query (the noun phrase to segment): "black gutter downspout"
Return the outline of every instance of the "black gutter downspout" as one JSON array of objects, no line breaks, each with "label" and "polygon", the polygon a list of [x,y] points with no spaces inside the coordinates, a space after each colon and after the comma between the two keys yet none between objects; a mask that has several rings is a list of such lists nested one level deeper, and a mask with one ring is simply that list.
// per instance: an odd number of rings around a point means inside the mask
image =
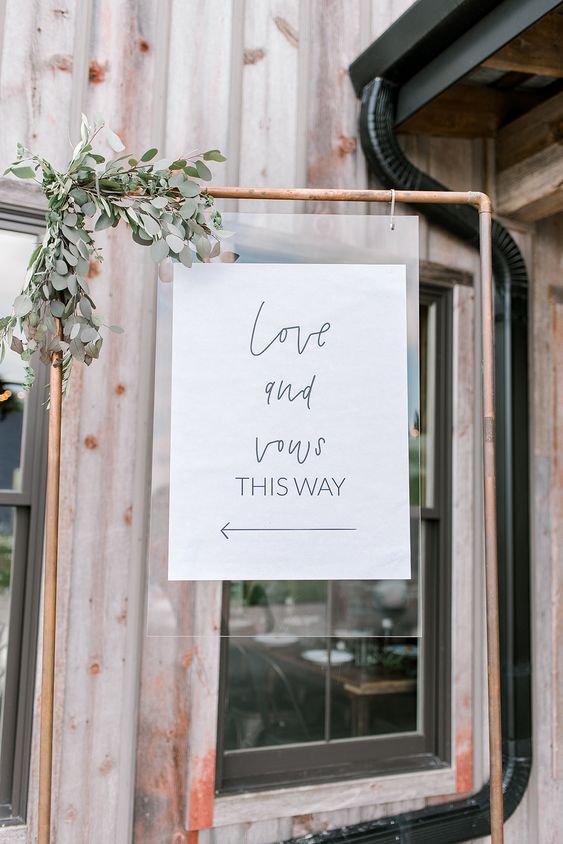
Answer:
[{"label": "black gutter downspout", "polygon": [[[498,534],[502,678],[503,750],[504,771],[503,784],[505,820],[515,811],[526,790],[532,762],[529,569],[528,389],[527,338],[527,271],[522,255],[508,231],[496,220],[493,225],[493,265],[495,279],[497,474]],[[295,839],[285,844],[457,844],[490,834],[490,806],[489,789],[487,785],[469,798]],[[406,158],[397,141],[394,125],[396,87],[382,79],[376,79],[363,90],[360,120],[360,138],[370,169],[385,188],[415,190],[448,190],[444,186],[418,169]],[[431,221],[476,247],[479,243],[477,210],[469,206],[414,206]]]}]

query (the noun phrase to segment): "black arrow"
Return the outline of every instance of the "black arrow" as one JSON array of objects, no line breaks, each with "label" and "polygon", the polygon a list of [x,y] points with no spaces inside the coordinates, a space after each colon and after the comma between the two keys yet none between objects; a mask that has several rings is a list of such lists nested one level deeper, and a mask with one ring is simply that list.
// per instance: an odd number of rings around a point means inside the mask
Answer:
[{"label": "black arrow", "polygon": [[228,532],[273,532],[320,531],[353,531],[357,530],[356,528],[342,527],[334,527],[292,528],[235,528],[229,527],[230,522],[227,522],[220,530],[225,539],[229,539]]}]

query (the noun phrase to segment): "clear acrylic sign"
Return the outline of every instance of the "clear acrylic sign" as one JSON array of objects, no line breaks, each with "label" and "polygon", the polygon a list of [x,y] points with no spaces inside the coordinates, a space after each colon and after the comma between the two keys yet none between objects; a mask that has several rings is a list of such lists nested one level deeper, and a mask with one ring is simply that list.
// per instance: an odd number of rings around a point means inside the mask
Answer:
[{"label": "clear acrylic sign", "polygon": [[[294,205],[290,213],[238,212],[222,214],[225,228],[234,232],[227,246],[241,258],[225,267],[220,260],[185,271],[178,266],[175,283],[158,282],[148,593],[147,598],[147,635],[160,638],[164,649],[168,637],[233,637],[242,642],[268,637],[268,647],[302,638],[314,648],[336,636],[339,642],[419,636],[423,617],[421,598],[426,544],[421,528],[421,456],[429,450],[426,428],[427,411],[420,403],[418,219],[396,214],[392,223],[385,215],[345,213],[301,214]],[[368,417],[387,402],[375,378],[380,365],[397,366],[403,350],[386,359],[401,335],[370,312],[378,303],[378,278],[383,265],[398,275],[392,291],[402,296],[406,267],[406,366],[408,417],[387,405],[391,441],[383,431],[379,443]],[[365,466],[371,447],[386,460],[401,426],[408,427],[409,523],[396,534],[406,550],[402,575],[378,574],[376,553],[382,548],[391,557],[392,549],[387,497],[376,501],[371,482],[386,484],[381,468],[369,479]],[[236,528],[264,528],[267,519],[285,517],[273,527],[363,527],[370,506],[368,529],[346,532],[365,539],[358,569],[355,550],[335,549],[332,532],[322,531],[321,561],[306,553],[300,531],[287,531],[294,546],[282,557],[284,531],[240,531]],[[190,361],[200,360],[204,406],[198,408],[199,395],[180,398],[180,412],[173,423],[173,326],[175,343],[186,344],[179,365],[181,377],[189,378]],[[359,363],[343,356],[341,364],[323,361],[349,333],[350,322],[367,350],[362,356],[365,396],[343,374],[354,376]],[[232,435],[233,452],[241,459],[211,461],[201,450],[202,427]],[[295,343],[295,329],[257,356],[247,350],[260,303],[264,301],[253,339],[267,345],[284,328],[299,324],[301,345],[312,335],[302,354],[288,355]],[[189,339],[212,337],[224,304],[230,325],[214,352],[213,369]],[[185,502],[191,468],[181,466],[176,437],[182,450],[195,435],[192,450],[204,484],[194,488],[195,504]],[[300,440],[324,437],[320,455],[301,464],[285,446],[286,438]],[[366,483],[374,504],[344,510],[356,483]],[[278,284],[268,284],[268,295],[251,300],[240,291],[247,284],[266,285],[268,273],[278,272]],[[207,543],[207,534],[223,556],[228,548],[233,567],[223,574],[225,557],[212,560],[208,547],[197,548],[194,540]],[[256,436],[284,440],[284,451],[271,444],[260,461],[255,458]],[[299,299],[306,294],[307,279],[322,287],[314,309]],[[255,539],[267,544],[262,560],[251,559],[247,546]],[[252,416],[249,439],[239,438],[242,415]],[[213,301],[191,301],[191,284],[207,296]],[[392,333],[380,357],[379,332]],[[205,484],[211,484],[212,504],[203,506]],[[288,480],[296,478],[303,495],[297,491],[290,497]],[[263,566],[263,578],[249,572],[247,563]],[[241,343],[240,353],[224,345],[228,337]],[[201,520],[201,539],[188,533]],[[191,429],[206,411],[210,422]],[[332,326],[320,334],[320,347],[316,335],[326,321]],[[225,443],[214,439],[213,449],[225,449]],[[301,522],[304,514],[324,521]],[[211,567],[221,563],[221,581]],[[377,545],[376,532],[384,536],[385,546]],[[209,533],[203,534],[203,520],[208,519]],[[283,387],[292,384],[291,401]],[[280,300],[282,311],[268,308]],[[331,519],[353,516],[354,522]],[[174,535],[181,539],[177,556]],[[294,506],[306,507],[295,516]],[[271,210],[288,209],[278,203]]]},{"label": "clear acrylic sign", "polygon": [[169,532],[168,576],[170,580],[409,579],[411,571],[409,487],[409,424],[407,367],[407,315],[406,266],[401,264],[283,263],[230,264],[212,263],[175,270],[173,302]]}]

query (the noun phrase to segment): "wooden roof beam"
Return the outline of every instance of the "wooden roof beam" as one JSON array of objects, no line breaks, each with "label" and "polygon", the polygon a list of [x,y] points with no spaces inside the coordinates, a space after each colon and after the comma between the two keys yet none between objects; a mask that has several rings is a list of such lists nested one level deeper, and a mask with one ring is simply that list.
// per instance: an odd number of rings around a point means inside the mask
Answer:
[{"label": "wooden roof beam", "polygon": [[541,219],[563,210],[563,174],[562,170],[563,152],[563,92],[533,109],[498,131],[496,149],[497,183],[496,209],[500,214],[514,217],[529,222]]},{"label": "wooden roof beam", "polygon": [[397,127],[400,134],[409,134],[465,138],[496,137],[499,127],[519,114],[536,106],[541,95],[533,91],[512,91],[483,86],[458,84],[448,89],[418,112]]},{"label": "wooden roof beam", "polygon": [[537,23],[519,35],[498,52],[491,56],[483,63],[484,67],[505,71],[514,71],[527,74],[557,77],[563,77],[563,54],[561,48],[563,41],[563,15],[555,12],[544,17]]}]

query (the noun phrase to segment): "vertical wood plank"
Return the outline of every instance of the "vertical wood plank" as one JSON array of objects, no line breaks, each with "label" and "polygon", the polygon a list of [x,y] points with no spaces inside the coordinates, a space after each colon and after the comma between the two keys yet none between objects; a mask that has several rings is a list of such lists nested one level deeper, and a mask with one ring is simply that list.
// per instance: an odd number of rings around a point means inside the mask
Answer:
[{"label": "vertical wood plank", "polygon": [[473,609],[466,596],[471,594],[474,576],[473,495],[475,480],[473,471],[474,427],[474,395],[475,373],[473,362],[473,351],[475,342],[474,321],[474,289],[458,286],[454,292],[453,337],[453,362],[452,477],[452,656],[452,714],[454,727],[453,752],[456,775],[456,792],[469,793],[473,788],[473,691],[471,679],[473,656]]},{"label": "vertical wood plank", "polygon": [[[367,16],[370,7],[362,0],[356,6],[356,14],[350,14],[350,4],[344,0],[326,0],[322,3],[313,3],[311,7],[308,101],[307,162],[307,184],[312,187],[360,187],[366,185],[367,177],[364,157],[359,149],[357,130],[358,103],[346,69],[358,53],[366,35],[359,24],[361,11]],[[363,205],[357,204],[352,208],[340,202],[337,208],[326,203],[308,203],[310,211],[330,213],[345,212],[358,214],[367,211]]]},{"label": "vertical wood plank", "polygon": [[[134,839],[137,844],[158,844],[162,841],[191,842],[195,834],[186,832],[211,825],[212,819],[215,770],[218,663],[219,644],[217,627],[220,608],[220,585],[201,584],[197,589],[188,583],[167,584],[167,489],[155,492],[150,559],[159,561],[151,571],[151,588],[164,588],[170,619],[182,619],[176,632],[202,634],[201,638],[185,635],[178,637],[145,636],[142,657]],[[196,149],[220,147],[229,158],[227,165],[215,166],[217,181],[235,183],[238,176],[238,136],[233,136],[233,125],[240,132],[238,88],[231,71],[236,55],[240,55],[238,14],[242,3],[220,0],[172,0],[171,7],[165,115],[165,148],[170,156]],[[158,401],[169,402],[169,385],[158,384]],[[235,137],[235,155],[231,156],[231,141]],[[207,833],[201,831],[202,843]]]},{"label": "vertical wood plank", "polygon": [[[482,175],[474,165],[472,142],[460,139],[428,138],[426,142],[428,149],[428,170],[432,176],[440,181],[450,190],[479,190],[482,183]],[[437,260],[444,264],[467,270],[475,274],[478,270],[478,254],[475,249],[465,244],[458,238],[433,226],[428,232],[428,256],[430,260]]]},{"label": "vertical wood plank", "polygon": [[230,0],[172,0],[171,10],[165,129],[165,154],[172,157],[198,150],[219,148],[227,155],[230,91],[229,78],[233,5]]},{"label": "vertical wood plank", "polygon": [[534,253],[532,296],[533,330],[532,384],[534,416],[532,430],[532,492],[533,498],[531,587],[532,595],[533,647],[533,727],[535,760],[530,781],[528,807],[529,839],[555,844],[561,827],[561,807],[563,803],[563,778],[555,745],[561,733],[561,685],[557,686],[561,654],[561,617],[562,607],[560,598],[561,570],[560,524],[553,521],[560,518],[561,487],[557,485],[561,464],[560,452],[561,396],[560,388],[561,368],[561,318],[561,244],[563,240],[563,214],[537,224]]},{"label": "vertical wood plank", "polygon": [[[298,98],[298,64],[301,50],[299,29],[299,0],[246,0],[245,7],[241,111],[240,116],[240,151],[239,184],[255,186],[294,186],[297,168],[296,153]],[[271,202],[244,202],[244,211],[274,210]],[[287,212],[291,210],[291,202],[276,205],[276,211]]]},{"label": "vertical wood plank", "polygon": [[563,559],[563,286],[558,285],[551,290],[553,322],[552,340],[553,418],[553,447],[554,453],[552,490],[552,520],[553,530],[551,559],[553,606],[552,639],[553,657],[552,684],[553,737],[552,770],[554,779],[563,781],[563,567],[562,563]]},{"label": "vertical wood plank", "polygon": [[[148,376],[142,342],[150,337],[150,287],[155,272],[144,254],[130,244],[130,233],[120,229],[100,239],[104,246],[106,264],[91,268],[91,286],[101,311],[109,322],[127,326],[124,336],[108,338],[100,361],[74,382],[77,417],[75,454],[66,461],[62,476],[63,496],[70,506],[62,518],[61,549],[61,584],[68,592],[61,597],[69,612],[60,619],[60,651],[65,656],[65,681],[58,684],[59,744],[56,826],[57,842],[116,841],[130,823],[133,751],[135,735],[135,652],[138,648],[142,551],[144,482],[147,414],[144,389]],[[132,151],[142,152],[152,142],[152,106],[158,9],[149,2],[95,0],[92,9],[92,32],[88,61],[90,82],[84,110],[102,113]]]},{"label": "vertical wood plank", "polygon": [[7,162],[14,160],[18,141],[43,155],[61,168],[70,157],[74,143],[70,142],[79,128],[71,124],[71,106],[73,83],[78,84],[83,75],[82,56],[74,56],[75,23],[79,4],[74,0],[42,2],[35,0],[25,3],[6,0],[3,17],[0,76],[0,161]]}]

